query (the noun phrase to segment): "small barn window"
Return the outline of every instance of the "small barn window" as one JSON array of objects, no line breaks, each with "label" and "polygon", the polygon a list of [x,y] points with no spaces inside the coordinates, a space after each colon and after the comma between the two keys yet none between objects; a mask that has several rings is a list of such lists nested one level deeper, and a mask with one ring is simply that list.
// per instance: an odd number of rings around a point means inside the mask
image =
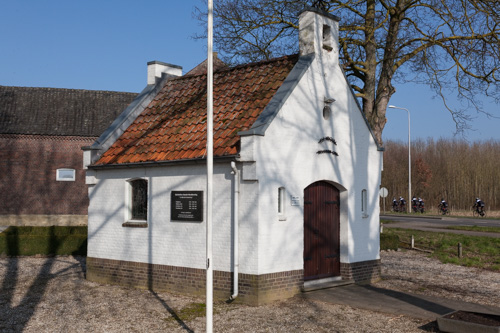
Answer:
[{"label": "small barn window", "polygon": [[147,180],[141,179],[136,179],[129,182],[131,187],[130,196],[130,216],[131,220],[138,221],[147,221],[148,201],[148,184]]},{"label": "small barn window", "polygon": [[57,169],[56,174],[56,180],[59,181],[75,181],[75,169],[71,169],[61,168],[62,169]]},{"label": "small barn window", "polygon": [[278,190],[278,214],[280,218],[280,220],[283,220],[285,216],[285,189],[284,187],[280,187]]}]

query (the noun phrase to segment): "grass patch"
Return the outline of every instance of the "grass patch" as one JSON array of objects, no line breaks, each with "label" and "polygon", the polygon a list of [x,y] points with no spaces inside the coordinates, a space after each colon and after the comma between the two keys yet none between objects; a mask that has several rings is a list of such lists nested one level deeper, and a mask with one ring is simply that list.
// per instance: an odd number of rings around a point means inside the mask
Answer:
[{"label": "grass patch", "polygon": [[[433,253],[429,255],[434,257],[445,263],[450,263],[470,267],[474,267],[496,271],[500,271],[500,238],[496,238],[455,234],[449,233],[433,232],[393,228],[384,229],[384,234],[398,236],[401,242],[410,242],[411,236],[414,235],[415,247],[432,249]],[[462,257],[458,258],[458,243],[462,243]]]},{"label": "grass patch", "polygon": [[382,224],[386,224],[399,223],[400,221],[389,220],[385,219],[380,219],[380,223]]},{"label": "grass patch", "polygon": [[190,303],[185,307],[178,311],[177,311],[170,317],[165,318],[166,321],[177,321],[188,322],[197,318],[206,316],[206,303]]},{"label": "grass patch", "polygon": [[61,226],[39,227],[19,227],[11,226],[2,233],[0,233],[0,255],[15,256],[21,255],[25,256],[36,255],[87,255],[87,226]]},{"label": "grass patch", "polygon": [[399,236],[394,234],[393,234],[384,233],[380,234],[380,249],[383,250],[397,250],[399,246],[400,240],[399,241]]},{"label": "grass patch", "polygon": [[447,229],[458,230],[472,231],[483,232],[500,233],[500,227],[493,227],[475,226],[448,226]]}]

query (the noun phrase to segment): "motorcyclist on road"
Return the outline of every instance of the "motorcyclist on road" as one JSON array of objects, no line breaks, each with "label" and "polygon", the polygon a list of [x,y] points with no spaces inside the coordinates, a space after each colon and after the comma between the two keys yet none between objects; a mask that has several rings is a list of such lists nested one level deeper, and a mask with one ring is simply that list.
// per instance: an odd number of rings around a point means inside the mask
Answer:
[{"label": "motorcyclist on road", "polygon": [[418,208],[421,213],[424,213],[424,203],[423,198],[422,200],[419,196],[418,201]]},{"label": "motorcyclist on road", "polygon": [[406,202],[404,198],[400,196],[399,203],[400,210],[401,212],[405,212],[406,210]]},{"label": "motorcyclist on road", "polygon": [[418,201],[416,197],[413,197],[412,200],[412,208],[414,212],[417,212],[418,210]]},{"label": "motorcyclist on road", "polygon": [[444,199],[443,197],[439,205],[438,206],[440,209],[443,215],[446,214],[447,210],[448,204]]},{"label": "motorcyclist on road", "polygon": [[484,210],[485,204],[480,198],[476,198],[476,200],[473,206],[480,215]]}]

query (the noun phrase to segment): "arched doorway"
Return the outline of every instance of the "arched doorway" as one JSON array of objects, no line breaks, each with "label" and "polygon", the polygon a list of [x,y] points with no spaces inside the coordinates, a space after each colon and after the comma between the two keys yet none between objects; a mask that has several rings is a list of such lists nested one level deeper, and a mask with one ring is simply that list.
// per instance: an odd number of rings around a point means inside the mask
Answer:
[{"label": "arched doorway", "polygon": [[329,183],[322,181],[318,181],[308,186],[304,191],[304,281],[340,276],[340,199],[339,190]]}]

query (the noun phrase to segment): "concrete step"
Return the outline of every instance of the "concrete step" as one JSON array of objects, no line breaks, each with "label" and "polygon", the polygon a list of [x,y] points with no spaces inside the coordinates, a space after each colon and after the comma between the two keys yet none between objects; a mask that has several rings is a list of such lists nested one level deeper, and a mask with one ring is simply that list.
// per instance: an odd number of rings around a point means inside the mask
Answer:
[{"label": "concrete step", "polygon": [[303,289],[302,287],[302,292],[308,292],[316,290],[327,289],[332,288],[349,285],[354,284],[354,280],[336,280],[332,281],[318,282],[315,281],[311,282],[307,282],[305,283]]}]

